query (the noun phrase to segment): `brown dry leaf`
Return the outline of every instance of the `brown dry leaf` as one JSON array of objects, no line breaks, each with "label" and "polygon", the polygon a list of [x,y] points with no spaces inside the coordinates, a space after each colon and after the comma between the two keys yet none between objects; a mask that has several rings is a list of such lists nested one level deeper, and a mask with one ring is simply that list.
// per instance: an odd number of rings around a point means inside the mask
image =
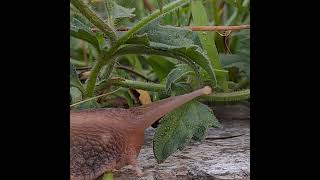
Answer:
[{"label": "brown dry leaf", "polygon": [[140,94],[139,98],[139,102],[140,101],[142,105],[149,104],[151,103],[151,98],[148,92],[143,90],[137,89],[135,90]]}]

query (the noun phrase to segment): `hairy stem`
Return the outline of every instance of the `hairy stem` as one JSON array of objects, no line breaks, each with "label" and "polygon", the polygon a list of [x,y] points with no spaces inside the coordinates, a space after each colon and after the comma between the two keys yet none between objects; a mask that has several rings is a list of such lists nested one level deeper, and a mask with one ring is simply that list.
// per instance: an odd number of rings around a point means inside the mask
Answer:
[{"label": "hairy stem", "polygon": [[214,93],[206,96],[200,97],[199,98],[200,100],[216,102],[234,102],[246,100],[250,98],[250,89],[245,89],[247,90],[242,90],[233,92],[221,93]]},{"label": "hairy stem", "polygon": [[123,44],[134,34],[149,23],[164,15],[177,8],[189,2],[191,0],[177,0],[163,7],[162,12],[159,10],[154,11],[153,13],[146,17],[141,20],[131,28],[129,29],[127,33],[120,37],[114,46],[109,50],[110,54],[111,54],[118,49],[117,48],[121,46]]},{"label": "hairy stem", "polygon": [[[229,25],[223,26],[215,26],[217,25],[211,26],[187,26],[181,27],[188,29],[192,31],[237,31],[245,29],[250,29],[250,24],[242,24],[244,25],[240,25],[230,26]],[[127,31],[131,28],[126,27],[124,28],[120,28],[116,30],[118,31]],[[95,32],[98,30],[95,28],[91,28],[92,31]],[[230,24],[229,22],[228,24]]]},{"label": "hairy stem", "polygon": [[137,81],[128,80],[124,80],[122,81],[116,81],[112,83],[112,85],[117,86],[129,88],[138,89],[149,91],[158,92],[164,92],[165,90],[165,85],[158,84],[154,83],[149,83]]},{"label": "hairy stem", "polygon": [[233,31],[245,29],[250,29],[250,25],[244,24],[246,25],[230,26],[193,26],[185,27],[193,31],[230,31],[228,30]]},{"label": "hairy stem", "polygon": [[[233,102],[245,100],[250,98],[250,89],[246,89],[246,90],[237,91],[233,92],[221,93],[213,93],[209,95],[202,96],[199,100],[217,102]],[[142,82],[138,81],[127,80],[117,81],[119,80],[112,82],[112,85],[117,86],[128,88],[140,89],[143,90],[157,92],[165,92],[166,87],[164,86],[166,85],[159,84]]]},{"label": "hairy stem", "polygon": [[[104,54],[104,58],[99,59],[97,63],[94,67],[89,77],[87,87],[86,97],[92,97],[94,93],[94,89],[98,73],[99,73],[104,64],[106,64],[110,58],[112,62],[116,60],[112,57],[116,50],[122,45],[135,33],[152,21],[177,8],[185,4],[191,0],[178,0],[174,2],[169,4],[163,8],[162,12],[159,10],[154,11],[152,14],[144,18],[131,28],[130,30],[117,40],[115,44]],[[77,4],[77,5],[82,7],[81,2],[85,8],[86,7],[82,1],[80,0],[71,0],[71,2]],[[110,64],[112,64],[112,70],[114,66],[111,61]],[[90,14],[88,19],[89,19],[91,15]],[[86,10],[85,13],[87,13]],[[98,26],[97,27],[100,29]]]},{"label": "hairy stem", "polygon": [[80,12],[83,15],[93,24],[99,29],[108,37],[110,38],[111,45],[115,43],[117,39],[116,32],[110,25],[105,23],[91,10],[89,8],[82,0],[70,0],[71,4],[75,6]]},{"label": "hairy stem", "polygon": [[70,105],[70,108],[83,103],[96,99],[97,99],[104,96],[110,95],[114,93],[115,93],[121,89],[122,88],[119,88],[115,90],[114,91],[99,95],[100,96],[96,96],[82,101],[74,103],[75,104]]},{"label": "hairy stem", "polygon": [[85,97],[88,98],[92,97],[94,94],[94,90],[96,81],[98,74],[103,66],[104,65],[103,61],[99,60],[98,60],[94,66],[90,73],[90,75],[87,82]]}]

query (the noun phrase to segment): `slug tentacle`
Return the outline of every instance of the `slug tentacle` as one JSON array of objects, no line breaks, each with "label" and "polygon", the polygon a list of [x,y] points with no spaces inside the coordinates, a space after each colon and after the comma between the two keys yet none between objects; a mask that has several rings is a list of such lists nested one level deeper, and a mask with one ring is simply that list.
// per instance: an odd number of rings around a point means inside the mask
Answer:
[{"label": "slug tentacle", "polygon": [[138,128],[147,128],[153,124],[155,122],[166,114],[174,110],[184,104],[202,95],[207,95],[212,93],[212,89],[208,86],[205,86],[205,87],[194,91],[190,93],[178,96],[172,97],[158,101],[146,105],[133,108],[129,109],[134,116],[132,121],[133,125],[134,126]]}]

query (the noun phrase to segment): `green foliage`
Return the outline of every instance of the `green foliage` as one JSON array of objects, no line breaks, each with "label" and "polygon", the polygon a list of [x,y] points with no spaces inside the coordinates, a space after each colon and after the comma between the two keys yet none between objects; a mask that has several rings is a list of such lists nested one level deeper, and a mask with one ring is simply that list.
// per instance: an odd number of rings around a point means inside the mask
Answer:
[{"label": "green foliage", "polygon": [[177,68],[172,69],[172,70],[168,75],[166,79],[166,92],[168,95],[171,91],[172,87],[174,84],[175,83],[184,77],[184,76],[192,74],[194,75],[194,72],[188,65],[184,64],[180,64],[175,67]]},{"label": "green foliage", "polygon": [[244,73],[244,75],[248,78],[250,78],[250,62],[246,56],[234,54],[220,54],[222,64],[225,69],[234,67],[238,69],[239,71],[239,73]]},{"label": "green foliage", "polygon": [[[213,67],[217,69],[221,69],[221,65],[219,59],[218,52],[214,42],[214,32],[197,32],[197,34],[201,42],[203,48],[204,48],[210,59]],[[202,3],[202,1],[197,0],[193,0],[191,4],[192,15],[193,19],[193,25],[204,26],[208,25],[209,23],[205,9]]]},{"label": "green foliage", "polygon": [[[168,114],[162,118],[154,136],[154,152],[156,159],[160,163],[177,150],[182,149],[192,140],[201,141],[204,137],[209,127],[221,127],[210,107],[204,104],[208,102],[238,102],[250,99],[250,30],[244,30],[233,32],[225,38],[214,32],[194,32],[180,26],[199,25],[237,25],[250,23],[250,9],[248,0],[234,1],[212,0],[203,1],[199,0],[172,0],[168,1],[150,0],[151,5],[158,9],[151,13],[143,8],[143,1],[107,0],[86,1],[80,0],[71,0],[70,21],[70,104],[87,101],[71,108],[82,109],[104,107],[115,107],[119,101],[126,103],[128,107],[136,106],[137,100],[132,93],[131,89],[139,89],[148,91],[153,101],[190,92],[205,85],[210,85],[213,89],[213,94],[200,97]],[[79,78],[77,74],[83,74],[83,71],[90,71],[88,78]],[[130,27],[127,32],[115,31],[120,27]],[[111,92],[106,98],[99,95]],[[94,96],[100,96],[97,98],[90,99]],[[228,47],[230,52],[224,51]],[[224,42],[223,38],[229,40]]]},{"label": "green foliage", "polygon": [[178,149],[182,150],[189,141],[193,138],[196,140],[200,141],[204,138],[207,131],[210,126],[219,126],[219,122],[217,120],[214,116],[211,109],[210,109],[205,105],[196,101],[192,101],[184,105],[178,109],[164,116],[160,122],[160,126],[157,130],[154,136],[153,143],[153,148],[155,157],[158,163],[164,162],[163,161]]},{"label": "green foliage", "polygon": [[[214,32],[197,32],[200,41],[203,48],[206,52],[210,60],[211,64],[215,69],[222,70],[221,64],[219,58],[218,51],[215,44],[215,39]],[[198,0],[193,0],[191,4],[191,8],[193,20],[193,25],[205,26],[206,25],[210,24],[208,19],[207,16],[204,5],[203,5],[202,1]],[[217,73],[216,75],[218,80],[226,92],[228,89],[226,81],[227,77],[227,74],[223,74]]]},{"label": "green foliage", "polygon": [[161,26],[157,21],[146,26],[142,29],[135,35],[126,42],[130,44],[128,44],[119,48],[115,55],[121,55],[134,53],[145,54],[154,54],[174,58],[179,60],[190,65],[197,72],[198,68],[194,65],[196,64],[204,69],[205,69],[212,81],[212,84],[216,83],[216,79],[214,71],[206,54],[198,45],[194,44],[191,38],[192,32],[188,30],[171,26]]},{"label": "green foliage", "polygon": [[173,69],[175,64],[171,61],[166,58],[165,58],[161,56],[156,56],[152,55],[146,58],[145,59],[146,63],[148,63],[156,75],[157,79],[158,77],[159,82],[162,82],[167,76],[169,72]]},{"label": "green foliage", "polygon": [[133,18],[135,15],[133,13],[135,10],[135,8],[126,8],[117,4],[115,1],[111,0],[105,0],[107,1],[109,13],[111,14],[111,17],[115,20],[120,20],[124,18]]},{"label": "green foliage", "polygon": [[74,37],[85,41],[91,44],[98,50],[105,48],[105,42],[103,36],[100,35],[102,34],[97,34],[92,32],[89,27],[88,27],[76,18],[73,18],[71,22],[70,23],[70,35]]},{"label": "green foliage", "polygon": [[160,8],[160,11],[162,11],[163,5],[163,0],[157,0],[159,8]]},{"label": "green foliage", "polygon": [[70,85],[71,87],[75,87],[78,88],[83,94],[84,90],[83,87],[79,79],[76,71],[73,64],[70,63]]},{"label": "green foliage", "polygon": [[71,102],[72,104],[82,100],[82,94],[80,90],[78,88],[74,87],[70,87],[70,92]]}]

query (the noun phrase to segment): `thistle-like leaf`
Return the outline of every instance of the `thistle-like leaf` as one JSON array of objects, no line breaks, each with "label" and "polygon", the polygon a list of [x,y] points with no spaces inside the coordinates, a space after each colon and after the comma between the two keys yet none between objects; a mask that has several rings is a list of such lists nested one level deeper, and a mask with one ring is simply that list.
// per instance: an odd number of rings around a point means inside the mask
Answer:
[{"label": "thistle-like leaf", "polygon": [[178,150],[182,150],[185,146],[192,138],[196,140],[201,141],[205,136],[209,127],[216,126],[220,126],[220,124],[214,116],[211,109],[207,106],[199,102],[195,101],[192,101],[179,108],[163,117],[160,122],[160,127],[158,127],[154,136],[153,143],[153,149],[155,157],[158,163],[161,163],[168,157],[173,153]]}]

